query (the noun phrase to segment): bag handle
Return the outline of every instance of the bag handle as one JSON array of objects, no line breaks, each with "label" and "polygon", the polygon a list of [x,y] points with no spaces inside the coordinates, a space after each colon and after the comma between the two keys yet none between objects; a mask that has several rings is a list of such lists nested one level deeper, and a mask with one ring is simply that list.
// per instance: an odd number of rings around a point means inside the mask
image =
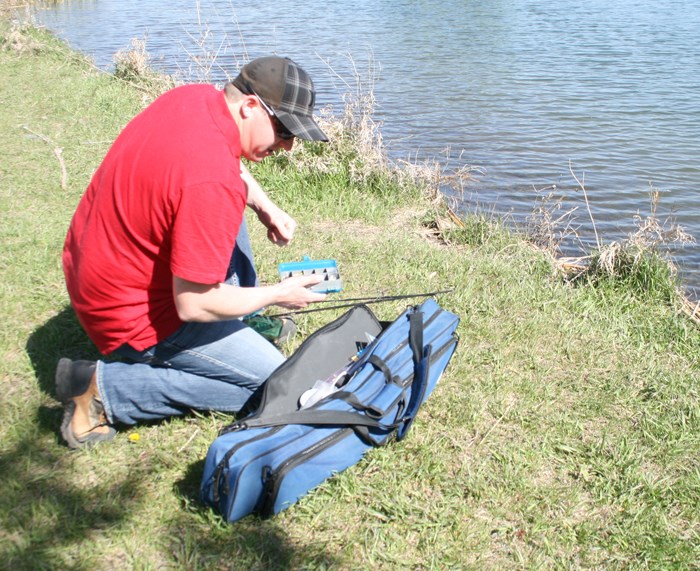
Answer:
[{"label": "bag handle", "polygon": [[[409,337],[408,341],[413,355],[414,370],[413,381],[411,385],[411,395],[408,403],[403,413],[399,412],[395,421],[392,425],[396,427],[396,441],[402,440],[407,434],[416,417],[418,411],[424,400],[429,378],[429,368],[432,346],[424,347],[423,326],[423,313],[417,310],[409,314]],[[365,429],[358,428],[357,433],[376,447],[381,444]]]},{"label": "bag handle", "polygon": [[307,409],[266,417],[243,420],[232,425],[232,430],[239,430],[248,428],[259,427],[277,426],[289,424],[319,425],[328,426],[363,426],[391,431],[396,429],[401,423],[385,424],[369,416],[357,412],[330,410]]},{"label": "bag handle", "polygon": [[398,440],[404,438],[414,421],[418,411],[424,400],[428,385],[429,377],[430,361],[432,353],[432,345],[424,346],[422,312],[416,311],[411,316],[411,324],[409,336],[409,341],[412,348],[414,359],[414,381],[412,385],[411,397],[404,416],[404,423],[397,436]]}]

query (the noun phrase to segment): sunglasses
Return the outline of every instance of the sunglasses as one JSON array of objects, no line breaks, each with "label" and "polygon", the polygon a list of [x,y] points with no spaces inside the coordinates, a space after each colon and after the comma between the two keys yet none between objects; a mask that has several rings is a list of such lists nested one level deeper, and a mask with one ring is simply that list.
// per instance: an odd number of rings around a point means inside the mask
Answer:
[{"label": "sunglasses", "polygon": [[271,107],[266,104],[263,99],[254,92],[253,93],[258,100],[271,117],[274,125],[275,131],[278,137],[283,140],[289,140],[294,139],[295,135],[284,125],[276,115]]}]

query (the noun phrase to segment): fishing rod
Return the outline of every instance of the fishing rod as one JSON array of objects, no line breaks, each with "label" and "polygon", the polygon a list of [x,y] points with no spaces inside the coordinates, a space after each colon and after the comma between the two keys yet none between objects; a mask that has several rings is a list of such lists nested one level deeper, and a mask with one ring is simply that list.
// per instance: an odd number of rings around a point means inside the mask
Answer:
[{"label": "fishing rod", "polygon": [[392,301],[420,297],[431,297],[441,294],[445,294],[453,292],[455,288],[429,292],[399,295],[349,298],[338,300],[324,300],[314,303],[333,303],[338,301],[347,302],[342,304],[325,307],[300,310],[294,310],[270,315],[267,317],[280,317],[324,311],[352,307],[360,303],[369,304]]}]

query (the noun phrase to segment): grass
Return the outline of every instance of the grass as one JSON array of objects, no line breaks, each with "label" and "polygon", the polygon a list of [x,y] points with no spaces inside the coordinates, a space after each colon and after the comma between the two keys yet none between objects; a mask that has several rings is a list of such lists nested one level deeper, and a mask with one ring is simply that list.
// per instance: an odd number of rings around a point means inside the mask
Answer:
[{"label": "grass", "polygon": [[[287,511],[268,521],[251,517],[229,526],[197,501],[199,478],[208,446],[228,416],[201,413],[122,431],[114,442],[92,451],[68,451],[57,434],[62,411],[53,394],[53,371],[59,356],[94,358],[97,353],[74,319],[63,284],[59,255],[70,217],[89,179],[117,132],[148,100],[143,90],[97,71],[48,34],[30,29],[18,32],[3,23],[0,50],[1,147],[0,180],[0,305],[4,318],[0,334],[0,470],[4,485],[0,500],[0,569],[697,569],[700,556],[700,412],[698,394],[700,335],[696,324],[678,314],[671,277],[653,265],[642,281],[585,276],[570,284],[556,272],[550,257],[496,223],[474,214],[458,225],[443,224],[444,210],[416,179],[391,170],[376,148],[359,150],[351,128],[338,123],[333,145],[298,147],[292,160],[281,156],[254,169],[275,200],[295,216],[300,226],[293,245],[283,250],[268,244],[258,223],[250,223],[262,280],[276,280],[276,263],[308,256],[338,259],[349,296],[409,293],[455,287],[440,303],[461,316],[461,343],[443,379],[404,442],[372,451],[361,463],[330,480]],[[300,332],[305,336],[336,315],[333,311],[299,317]],[[392,319],[405,307],[405,301],[373,306],[380,318]]]}]

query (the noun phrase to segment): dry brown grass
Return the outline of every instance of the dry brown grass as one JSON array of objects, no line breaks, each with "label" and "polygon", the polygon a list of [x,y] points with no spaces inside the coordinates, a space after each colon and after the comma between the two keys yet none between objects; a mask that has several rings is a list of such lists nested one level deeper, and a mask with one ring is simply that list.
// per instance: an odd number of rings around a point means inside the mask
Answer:
[{"label": "dry brown grass", "polygon": [[0,0],[0,18],[8,18],[13,16],[20,12],[25,12],[33,6],[45,4],[46,5],[59,4],[63,2],[63,0]]},{"label": "dry brown grass", "polygon": [[173,77],[157,72],[152,66],[151,57],[146,48],[146,41],[142,39],[132,38],[130,49],[118,51],[113,57],[115,65],[114,73],[115,77],[134,86],[144,93],[144,105],[166,91],[176,86],[176,82]]},{"label": "dry brown grass", "polygon": [[[29,54],[37,54],[44,48],[44,44],[25,32],[28,26],[13,22],[8,32],[0,41],[0,45],[3,49],[11,51],[20,55]],[[3,15],[0,8],[0,18]]]}]

